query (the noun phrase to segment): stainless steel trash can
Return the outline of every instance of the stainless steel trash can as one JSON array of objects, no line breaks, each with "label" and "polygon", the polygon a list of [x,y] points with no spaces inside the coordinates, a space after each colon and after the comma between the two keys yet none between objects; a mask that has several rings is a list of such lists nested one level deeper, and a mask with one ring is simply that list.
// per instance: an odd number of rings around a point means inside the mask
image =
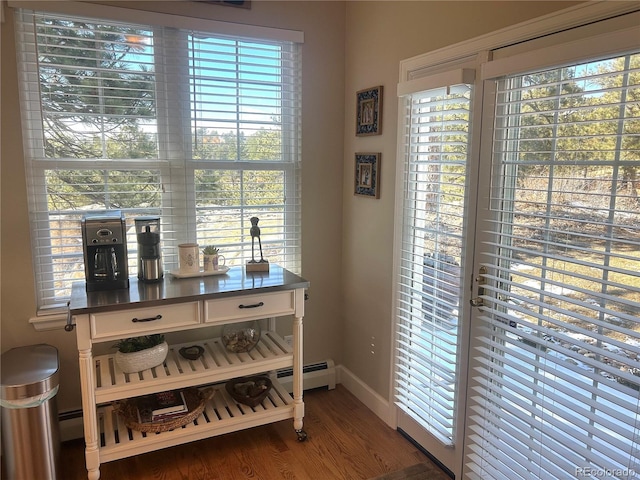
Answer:
[{"label": "stainless steel trash can", "polygon": [[1,383],[2,430],[2,446],[8,480],[57,480],[59,471],[60,439],[56,396],[59,387],[58,378],[59,361],[57,348],[49,345],[42,344],[15,348],[2,354],[0,379]]}]

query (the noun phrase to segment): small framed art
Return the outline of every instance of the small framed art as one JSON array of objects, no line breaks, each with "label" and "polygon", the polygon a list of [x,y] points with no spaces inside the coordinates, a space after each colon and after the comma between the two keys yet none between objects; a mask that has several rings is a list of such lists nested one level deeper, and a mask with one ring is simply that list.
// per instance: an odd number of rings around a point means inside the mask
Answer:
[{"label": "small framed art", "polygon": [[356,112],[356,136],[380,135],[382,132],[382,107],[383,85],[356,92],[357,101]]},{"label": "small framed art", "polygon": [[197,0],[205,3],[216,4],[230,6],[243,8],[247,8],[247,9],[251,8],[251,0]]},{"label": "small framed art", "polygon": [[355,153],[355,185],[354,194],[356,195],[380,198],[380,163],[381,153]]}]

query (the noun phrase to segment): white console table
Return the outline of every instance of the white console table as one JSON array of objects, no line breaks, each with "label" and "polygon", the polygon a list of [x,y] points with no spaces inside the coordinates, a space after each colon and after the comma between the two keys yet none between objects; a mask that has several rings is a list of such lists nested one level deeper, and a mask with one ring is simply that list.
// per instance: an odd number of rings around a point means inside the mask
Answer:
[{"label": "white console table", "polygon": [[[81,381],[86,463],[89,480],[100,479],[100,464],[163,448],[286,419],[293,418],[293,426],[300,442],[307,437],[303,429],[304,412],[302,374],[304,297],[308,281],[276,265],[271,265],[270,272],[246,273],[242,267],[233,267],[224,275],[179,279],[167,273],[162,283],[146,284],[132,278],[129,289],[87,293],[83,282],[74,283],[69,310],[76,327]],[[170,345],[170,351],[163,365],[134,374],[124,374],[115,363],[113,354],[93,356],[93,344],[142,335],[174,332],[265,318],[269,321],[258,345],[248,353],[229,353],[218,338],[209,338],[183,344]],[[185,427],[157,434],[146,434],[128,429],[113,407],[111,402],[161,391],[206,385],[217,390],[199,417]],[[293,368],[293,395],[289,394],[272,374],[273,386],[267,399],[254,408],[236,403],[224,390],[224,381],[234,378],[274,371],[283,368]],[[275,332],[276,317],[291,316],[293,324],[293,342],[291,346]],[[181,347],[200,345],[205,353],[196,360],[185,359],[178,353]]]}]

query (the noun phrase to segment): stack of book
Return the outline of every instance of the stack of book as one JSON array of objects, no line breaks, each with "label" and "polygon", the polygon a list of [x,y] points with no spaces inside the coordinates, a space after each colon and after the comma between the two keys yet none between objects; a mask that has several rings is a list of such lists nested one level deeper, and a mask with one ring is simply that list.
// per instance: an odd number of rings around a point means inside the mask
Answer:
[{"label": "stack of book", "polygon": [[188,408],[182,391],[177,390],[156,393],[136,398],[136,403],[138,414],[138,419],[140,423],[156,423],[170,420],[188,413]]}]

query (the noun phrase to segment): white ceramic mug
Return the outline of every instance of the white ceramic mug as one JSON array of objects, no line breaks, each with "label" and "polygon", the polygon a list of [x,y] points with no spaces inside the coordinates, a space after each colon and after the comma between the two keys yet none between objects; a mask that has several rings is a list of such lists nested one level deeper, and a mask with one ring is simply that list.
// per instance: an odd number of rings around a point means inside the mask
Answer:
[{"label": "white ceramic mug", "polygon": [[204,255],[204,271],[206,272],[219,270],[219,267],[225,265],[225,256],[217,254],[215,255]]},{"label": "white ceramic mug", "polygon": [[197,243],[178,244],[179,256],[179,270],[183,273],[196,273],[200,271],[199,246]]}]

